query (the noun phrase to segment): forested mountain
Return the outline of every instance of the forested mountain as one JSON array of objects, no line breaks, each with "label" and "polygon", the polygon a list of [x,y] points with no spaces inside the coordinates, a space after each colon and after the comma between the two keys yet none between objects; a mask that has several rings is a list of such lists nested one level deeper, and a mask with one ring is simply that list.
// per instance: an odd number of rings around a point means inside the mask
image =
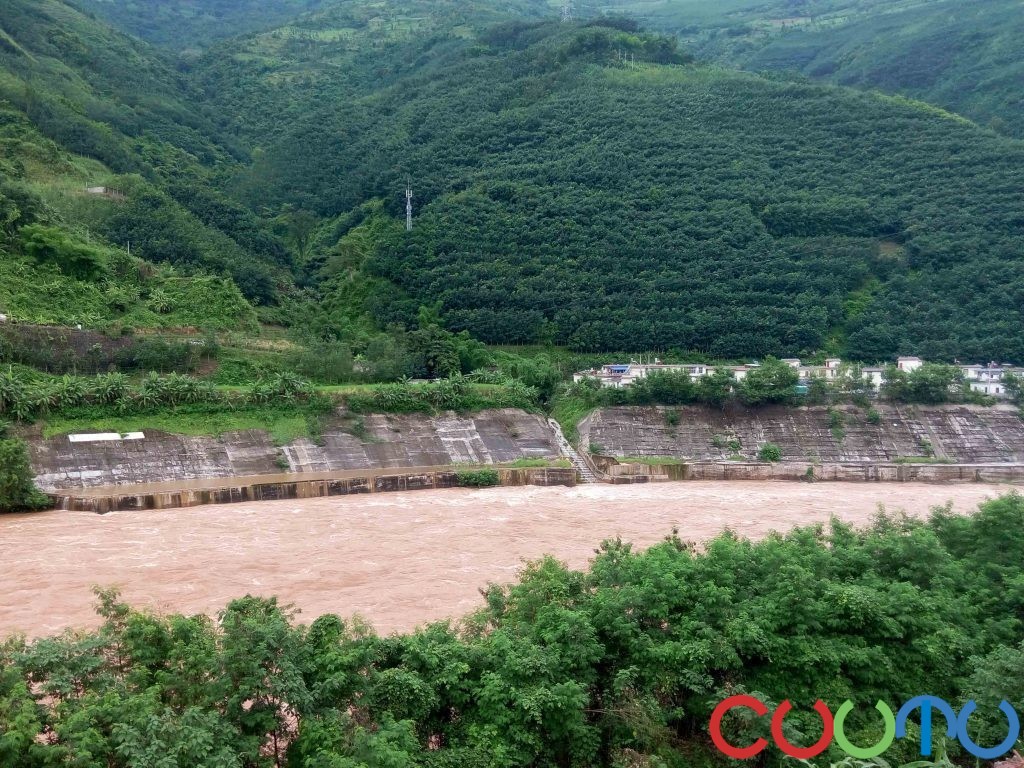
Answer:
[{"label": "forested mountain", "polygon": [[701,0],[612,0],[598,4],[582,0],[578,4],[583,15],[601,14],[611,10],[638,18],[650,27],[678,35],[685,45],[703,58],[746,69],[794,71],[822,81],[907,95],[952,110],[1007,135],[1024,138],[1024,56],[1024,15],[1018,0],[929,0],[726,0],[712,3]]},{"label": "forested mountain", "polygon": [[[794,5],[733,0],[715,7],[683,2],[665,8],[692,16],[658,16],[659,3],[646,4],[644,15],[694,43],[646,32],[619,16],[557,24],[544,0],[327,1],[280,26],[218,43],[186,61],[117,32],[60,0],[12,0],[0,7],[0,96],[7,106],[11,180],[43,201],[52,221],[114,247],[131,243],[139,256],[193,273],[229,276],[258,305],[287,300],[274,318],[342,341],[352,328],[416,327],[420,306],[434,307],[448,327],[494,343],[551,341],[582,350],[673,348],[722,358],[829,351],[870,360],[912,352],[935,358],[1024,359],[1024,227],[1020,173],[1024,144],[922,103],[832,86],[736,72],[694,59],[692,50],[746,56],[765,55],[790,34],[762,32],[772,19],[829,18],[834,30],[913,11],[892,0],[820,0]],[[31,157],[40,133],[75,170],[63,175]],[[415,226],[407,235],[401,225],[406,180],[414,186]],[[115,187],[126,199],[84,199],[81,190],[90,183]],[[143,5],[118,2],[106,10],[124,26]],[[203,4],[204,11],[242,12],[245,3]],[[9,250],[24,251],[12,225]]]},{"label": "forested mountain", "polygon": [[315,10],[324,4],[324,0],[173,0],[75,0],[78,6],[103,18],[122,30],[148,41],[178,51],[184,51],[194,47],[203,47],[217,40],[277,26],[304,12]]},{"label": "forested mountain", "polygon": [[236,187],[252,206],[291,203],[331,218],[379,196],[398,217],[407,175],[415,187],[417,216],[414,232],[383,240],[364,268],[398,286],[412,298],[406,305],[379,296],[370,301],[380,321],[408,321],[419,304],[440,301],[448,324],[491,342],[527,342],[550,338],[580,349],[689,348],[719,357],[791,353],[830,347],[870,360],[912,350],[933,357],[1024,357],[1019,337],[1024,243],[1019,173],[1024,147],[939,110],[905,100],[804,83],[777,82],[692,63],[669,39],[636,33],[626,26],[509,23],[463,44],[434,50],[428,65],[367,96],[327,97],[321,83],[312,99],[299,82],[289,91],[290,118]]},{"label": "forested mountain", "polygon": [[[290,254],[255,214],[217,191],[219,179],[248,160],[248,150],[221,132],[196,91],[170,63],[147,45],[115,31],[59,0],[10,0],[0,5],[0,134],[3,142],[0,199],[19,211],[10,215],[1,247],[6,251],[25,252],[21,226],[41,222],[63,232],[66,243],[99,241],[103,248],[131,246],[137,255],[193,273],[231,276],[254,301],[273,302],[278,281],[289,281]],[[114,194],[86,195],[86,187],[107,187]],[[54,304],[43,295],[35,303]]]},{"label": "forested mountain", "polygon": [[981,2],[941,1],[928,3],[892,3],[896,8],[850,18],[812,17],[778,35],[767,37],[764,46],[753,44],[750,51],[734,50],[731,55],[749,69],[797,70],[815,78],[841,84],[905,94],[950,109],[1007,135],[1024,138],[1024,55],[1024,11],[1017,0],[985,0]]}]

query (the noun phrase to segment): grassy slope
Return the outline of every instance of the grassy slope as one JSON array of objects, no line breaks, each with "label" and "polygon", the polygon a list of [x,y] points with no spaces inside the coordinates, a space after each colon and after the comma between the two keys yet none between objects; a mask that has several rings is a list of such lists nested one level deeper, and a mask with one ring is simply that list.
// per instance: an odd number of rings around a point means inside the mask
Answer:
[{"label": "grassy slope", "polygon": [[[145,43],[128,37],[59,0],[11,0],[0,5],[0,107],[7,154],[16,164],[6,171],[46,204],[52,217],[68,227],[121,246],[132,241],[136,253],[153,261],[167,261],[193,270],[232,275],[254,296],[275,277],[288,283],[287,253],[254,214],[221,197],[212,187],[217,176],[229,172],[248,152],[220,130],[201,98],[169,60]],[[82,196],[85,186],[111,186],[126,192],[128,200],[118,208]]]},{"label": "grassy slope", "polygon": [[[0,235],[0,311],[18,321],[45,324],[141,327],[171,327],[194,326],[221,329],[255,329],[255,314],[234,285],[216,277],[191,277],[141,262],[133,269],[123,250],[109,246],[97,230],[98,222],[124,204],[84,193],[84,188],[114,177],[110,170],[97,160],[72,154],[41,134],[24,113],[0,101],[0,148],[4,149],[0,172],[7,187],[2,193],[26,195],[30,203],[19,203],[35,221],[66,230],[74,241],[94,245],[106,253],[109,262],[129,266],[128,271],[114,271],[85,281],[65,274],[53,265],[41,264],[20,253],[17,235],[7,240]],[[162,312],[153,311],[151,298],[157,293],[168,301]]]},{"label": "grassy slope", "polygon": [[56,417],[46,419],[43,425],[44,437],[87,431],[114,432],[124,433],[134,431],[154,430],[177,434],[201,436],[213,436],[228,432],[246,430],[267,430],[276,444],[283,444],[301,437],[310,437],[310,424],[303,414],[296,415],[294,410],[267,408],[249,408],[239,411],[226,410],[195,412],[191,413],[186,411],[130,416],[122,416],[66,418]]}]

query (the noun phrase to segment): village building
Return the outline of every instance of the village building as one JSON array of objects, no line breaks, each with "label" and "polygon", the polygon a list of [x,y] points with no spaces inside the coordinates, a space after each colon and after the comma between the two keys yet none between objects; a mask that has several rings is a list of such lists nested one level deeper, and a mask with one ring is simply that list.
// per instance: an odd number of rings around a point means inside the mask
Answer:
[{"label": "village building", "polygon": [[[694,380],[714,372],[716,367],[704,364],[665,364],[656,359],[654,363],[642,363],[635,361],[625,364],[612,364],[575,373],[573,377],[574,383],[589,379],[598,381],[602,386],[622,388],[630,386],[638,380],[657,372],[685,372]],[[799,358],[786,358],[781,361],[797,371],[799,392],[806,392],[809,380],[817,378],[832,382],[859,374],[875,391],[883,385],[885,368],[881,366],[861,366],[845,363],[839,358],[827,358],[822,365],[804,365]],[[987,365],[958,365],[970,387],[974,391],[997,398],[1008,398],[1004,378],[1008,373],[1024,377],[1024,369],[992,362]],[[920,368],[925,362],[918,356],[897,357],[896,369],[910,373]],[[725,366],[737,381],[742,381],[749,372],[759,367],[758,362],[743,365]]]},{"label": "village building", "polygon": [[998,398],[1008,397],[1004,379],[1007,374],[1012,374],[1019,377],[1024,376],[1024,369],[994,362],[990,362],[988,365],[963,365],[959,366],[972,390],[978,392]]}]

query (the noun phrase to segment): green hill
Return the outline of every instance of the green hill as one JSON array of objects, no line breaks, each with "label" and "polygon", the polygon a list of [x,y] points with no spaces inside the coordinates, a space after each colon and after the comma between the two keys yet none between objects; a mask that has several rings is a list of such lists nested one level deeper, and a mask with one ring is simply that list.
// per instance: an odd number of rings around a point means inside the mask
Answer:
[{"label": "green hill", "polygon": [[835,83],[905,94],[955,111],[1006,134],[1024,139],[1024,57],[1024,10],[1016,0],[990,0],[970,4],[948,0],[854,18],[847,23],[831,22],[827,17],[807,26],[797,26],[740,59],[746,68],[798,70],[813,77]]},{"label": "green hill", "polygon": [[680,348],[723,357],[800,353],[825,348],[872,360],[911,350],[931,357],[1024,358],[1020,335],[1024,232],[1017,170],[1024,159],[1024,147],[925,104],[825,86],[784,82],[687,63],[668,39],[604,27],[514,23],[436,53],[425,67],[370,95],[334,99],[320,86],[313,99],[298,82],[287,93],[296,110],[279,138],[240,180],[239,187],[252,205],[292,203],[331,218],[379,196],[393,216],[401,216],[405,178],[411,176],[417,197],[414,233],[383,239],[362,268],[402,289],[367,301],[381,322],[411,322],[416,306],[440,301],[448,324],[494,344],[555,340],[582,349]]},{"label": "green hill", "polygon": [[[131,242],[134,252],[149,261],[169,263],[188,273],[209,273],[232,277],[251,299],[265,303],[274,301],[278,283],[290,281],[290,255],[264,221],[217,190],[219,176],[232,173],[249,157],[246,149],[222,131],[194,88],[170,62],[148,45],[123,35],[59,0],[10,0],[0,6],[0,93],[6,182],[19,190],[6,195],[27,195],[43,219],[124,249]],[[86,187],[108,187],[120,193],[116,205],[107,198],[84,195]],[[17,250],[18,240],[11,231],[9,247]]]},{"label": "green hill", "polygon": [[[565,24],[544,20],[556,5],[539,0],[330,2],[279,27],[219,42],[188,66],[58,0],[12,0],[0,10],[0,75],[13,187],[8,198],[27,195],[45,210],[39,221],[116,250],[126,246],[151,263],[170,264],[184,276],[230,277],[255,304],[285,303],[266,317],[357,346],[382,327],[418,328],[421,307],[435,307],[448,327],[492,343],[557,342],[584,351],[658,348],[729,358],[828,351],[871,360],[909,352],[936,358],[1023,359],[1024,234],[1018,173],[1024,146],[927,104],[843,88],[740,73],[695,62],[676,38],[645,33],[623,18]],[[706,51],[724,24],[756,25],[784,8],[736,0],[711,12],[699,5]],[[818,18],[849,8],[849,26],[892,0],[817,0],[799,11]],[[414,184],[415,228],[409,235],[401,227],[406,179]],[[8,251],[25,257],[24,221],[9,227]],[[95,184],[116,189],[124,198],[84,195]]]},{"label": "green hill", "polygon": [[1024,16],[1019,0],[985,0],[981,2],[938,0],[738,0],[710,3],[699,0],[610,0],[600,5],[581,0],[579,6],[585,15],[615,11],[633,16],[652,28],[678,35],[685,45],[702,57],[753,70],[795,71],[822,81],[907,95],[952,110],[1007,135],[1024,138],[1024,97],[1020,85],[1024,80]]},{"label": "green hill", "polygon": [[277,26],[304,12],[314,10],[324,4],[324,0],[177,0],[170,2],[163,0],[76,0],[78,6],[103,18],[124,31],[150,42],[176,50],[203,47],[221,39]]}]

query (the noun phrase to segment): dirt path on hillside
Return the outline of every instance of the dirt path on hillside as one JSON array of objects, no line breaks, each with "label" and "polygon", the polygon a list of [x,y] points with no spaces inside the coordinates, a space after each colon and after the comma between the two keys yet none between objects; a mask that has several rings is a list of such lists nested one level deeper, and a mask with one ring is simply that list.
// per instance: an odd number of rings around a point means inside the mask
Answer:
[{"label": "dirt path on hillside", "polygon": [[982,500],[1009,490],[1005,485],[956,485],[758,482],[692,482],[621,486],[593,485],[575,487],[421,491],[98,515],[57,511],[38,514],[0,516],[0,556],[5,581],[0,596],[0,637],[19,630],[35,636],[96,624],[90,585],[117,585],[133,605],[169,612],[214,614],[232,598],[246,594],[275,595],[301,609],[306,622],[325,612],[363,615],[381,632],[410,629],[426,621],[463,615],[481,605],[478,589],[490,581],[513,581],[522,562],[550,552],[575,567],[584,567],[601,539],[618,536],[643,547],[656,542],[678,526],[681,537],[702,542],[727,527],[751,538],[828,518],[834,512],[850,522],[869,522],[879,504],[920,516],[934,506],[951,500],[958,511],[969,512]]}]

